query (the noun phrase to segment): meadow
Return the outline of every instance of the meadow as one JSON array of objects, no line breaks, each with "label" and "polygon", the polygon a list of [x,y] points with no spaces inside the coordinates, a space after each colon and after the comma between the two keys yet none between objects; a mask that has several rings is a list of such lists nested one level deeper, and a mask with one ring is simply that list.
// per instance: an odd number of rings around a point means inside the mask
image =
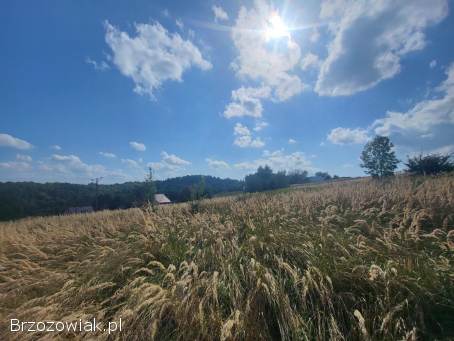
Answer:
[{"label": "meadow", "polygon": [[[235,196],[161,207],[99,212],[93,214],[26,219],[0,224],[0,340],[68,339],[133,340],[393,340],[454,339],[454,178],[449,176],[429,177],[401,177],[382,181],[367,179],[325,184],[276,192]],[[26,321],[72,321],[93,318],[103,321],[123,319],[123,329],[114,333],[13,333],[8,331],[10,318]]]}]

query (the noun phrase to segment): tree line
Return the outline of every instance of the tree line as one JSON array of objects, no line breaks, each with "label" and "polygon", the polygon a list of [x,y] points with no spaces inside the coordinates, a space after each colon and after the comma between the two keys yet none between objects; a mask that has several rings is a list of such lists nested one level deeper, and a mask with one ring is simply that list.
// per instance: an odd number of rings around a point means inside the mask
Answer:
[{"label": "tree line", "polygon": [[[100,184],[97,189],[95,184],[83,185],[64,183],[58,183],[10,182],[0,183],[0,220],[8,220],[31,216],[39,216],[61,214],[71,207],[91,206],[97,210],[110,209],[123,209],[140,206],[153,201],[155,193],[163,193],[173,202],[184,202],[207,198],[223,193],[244,191],[255,192],[284,188],[296,184],[303,184],[308,182],[334,180],[340,177],[324,172],[316,172],[314,176],[308,176],[307,170],[281,171],[274,172],[268,165],[258,167],[255,173],[247,175],[243,181],[230,179],[222,179],[211,176],[191,175],[158,181],[153,180],[151,170],[148,177],[142,182],[129,182],[121,184],[105,185]],[[400,163],[395,154],[392,143],[388,137],[378,136],[366,144],[360,156],[361,164],[367,174],[375,178],[380,178],[392,176]],[[407,158],[405,171],[409,174],[428,175],[454,171],[454,164],[450,155],[431,153],[426,155],[422,154]]]},{"label": "tree line", "polygon": [[[288,187],[293,184],[301,184],[312,181],[325,181],[333,179],[339,179],[336,175],[332,176],[326,172],[316,172],[313,177],[308,177],[307,171],[301,170],[295,171],[288,173],[284,171],[274,172],[268,165],[258,167],[256,173],[245,176],[245,190],[249,192],[257,192]],[[382,136],[377,136],[366,144],[360,156],[361,162],[360,166],[365,169],[365,173],[374,178],[380,178],[392,176],[400,162],[397,158],[393,149],[394,145],[388,137]],[[451,160],[451,155],[445,155],[434,153],[425,154],[421,154],[411,157],[407,157],[405,173],[419,175],[432,175],[441,173],[454,171],[454,164]]]},{"label": "tree line", "polygon": [[96,193],[95,184],[83,185],[79,184],[59,183],[9,182],[0,183],[0,220],[9,220],[32,216],[40,216],[61,214],[71,207],[91,206],[96,209],[123,209],[140,206],[148,201],[152,201],[154,193],[164,193],[172,202],[182,202],[207,197],[211,197],[222,193],[243,191],[244,181],[229,179],[222,179],[212,176],[190,175],[186,176],[154,181],[148,177],[142,182],[128,182],[121,184],[104,185],[100,184]]},{"label": "tree line", "polygon": [[332,176],[326,172],[316,172],[314,176],[310,177],[309,178],[307,170],[295,170],[288,172],[284,170],[275,172],[267,165],[259,166],[256,172],[245,177],[245,191],[250,192],[255,192],[278,189],[287,187],[291,185],[300,184],[317,181],[324,181],[332,179],[339,179],[337,175]]},{"label": "tree line", "polygon": [[[365,169],[366,174],[370,175],[374,178],[380,178],[392,176],[397,168],[400,162],[397,158],[393,149],[394,145],[388,137],[384,136],[374,136],[376,137],[365,145],[360,158],[362,162],[360,166]],[[409,174],[418,175],[433,175],[441,173],[446,173],[454,171],[454,163],[452,160],[452,154],[430,153],[426,154],[421,153],[411,157],[407,155],[407,161],[404,163],[406,167],[405,172]]]}]

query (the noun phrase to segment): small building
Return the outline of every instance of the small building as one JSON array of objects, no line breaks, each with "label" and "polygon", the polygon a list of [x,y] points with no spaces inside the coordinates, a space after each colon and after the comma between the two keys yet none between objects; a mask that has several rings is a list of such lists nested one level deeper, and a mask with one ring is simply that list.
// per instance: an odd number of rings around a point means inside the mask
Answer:
[{"label": "small building", "polygon": [[160,205],[170,204],[172,203],[168,197],[164,194],[155,194],[154,197],[155,202]]},{"label": "small building", "polygon": [[68,208],[65,212],[65,214],[77,214],[90,213],[94,212],[94,211],[92,206],[85,206],[81,207],[72,207]]}]

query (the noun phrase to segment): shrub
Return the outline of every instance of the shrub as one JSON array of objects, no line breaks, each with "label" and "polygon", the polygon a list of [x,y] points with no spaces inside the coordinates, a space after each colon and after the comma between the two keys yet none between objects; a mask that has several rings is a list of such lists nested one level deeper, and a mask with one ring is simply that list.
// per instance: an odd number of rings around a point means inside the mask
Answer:
[{"label": "shrub", "polygon": [[424,175],[431,175],[446,172],[454,171],[454,162],[450,161],[451,155],[446,155],[436,154],[436,153],[424,155],[422,153],[418,155],[413,157],[412,158],[408,157],[408,161],[404,164],[407,166],[407,172],[415,174]]}]

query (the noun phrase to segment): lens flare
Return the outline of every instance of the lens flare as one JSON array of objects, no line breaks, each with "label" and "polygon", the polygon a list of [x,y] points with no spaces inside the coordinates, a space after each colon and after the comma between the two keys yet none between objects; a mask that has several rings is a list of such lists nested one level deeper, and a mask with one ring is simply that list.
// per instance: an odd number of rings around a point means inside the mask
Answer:
[{"label": "lens flare", "polygon": [[290,36],[289,30],[287,26],[279,14],[275,13],[273,13],[268,20],[268,25],[265,30],[265,36],[267,40],[285,38],[283,37],[289,38]]}]

